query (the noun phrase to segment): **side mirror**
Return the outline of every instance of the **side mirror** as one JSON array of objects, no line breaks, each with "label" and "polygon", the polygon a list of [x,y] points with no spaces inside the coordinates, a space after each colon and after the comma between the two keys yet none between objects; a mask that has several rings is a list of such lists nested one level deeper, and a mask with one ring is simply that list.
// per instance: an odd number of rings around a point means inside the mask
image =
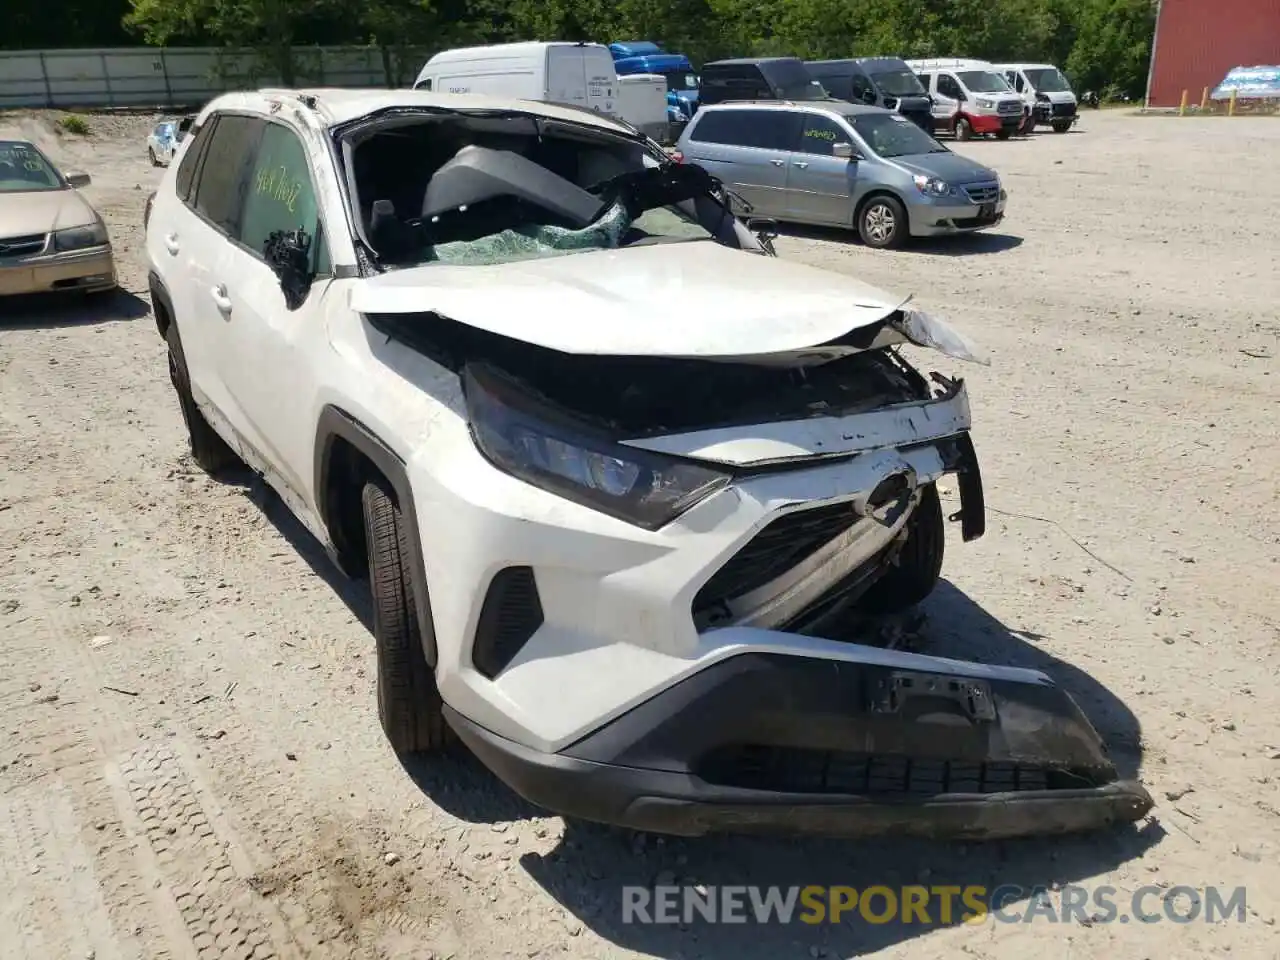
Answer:
[{"label": "side mirror", "polygon": [[869,105],[876,105],[878,98],[877,94],[874,90],[868,89],[863,91],[862,98],[863,102]]},{"label": "side mirror", "polygon": [[311,255],[312,238],[303,229],[291,231],[276,231],[270,234],[264,245],[264,256],[267,263],[279,278],[287,309],[295,310],[305,302],[314,278],[311,268]]},{"label": "side mirror", "polygon": [[67,183],[74,189],[79,189],[91,185],[91,179],[90,175],[86,173],[77,172],[66,174]]},{"label": "side mirror", "polygon": [[832,156],[839,159],[857,159],[858,156],[851,143],[838,142],[832,145]]}]

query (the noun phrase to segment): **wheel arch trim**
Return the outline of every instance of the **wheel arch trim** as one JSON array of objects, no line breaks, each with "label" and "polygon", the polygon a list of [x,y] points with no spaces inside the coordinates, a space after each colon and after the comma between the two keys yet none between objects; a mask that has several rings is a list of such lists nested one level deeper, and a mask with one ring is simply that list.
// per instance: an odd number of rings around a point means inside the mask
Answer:
[{"label": "wheel arch trim", "polygon": [[315,456],[315,500],[320,519],[332,544],[336,505],[329,483],[336,440],[342,440],[368,459],[392,486],[403,520],[407,525],[411,582],[427,666],[435,669],[437,652],[419,528],[406,464],[403,458],[361,421],[333,404],[327,404],[321,410],[318,420]]}]

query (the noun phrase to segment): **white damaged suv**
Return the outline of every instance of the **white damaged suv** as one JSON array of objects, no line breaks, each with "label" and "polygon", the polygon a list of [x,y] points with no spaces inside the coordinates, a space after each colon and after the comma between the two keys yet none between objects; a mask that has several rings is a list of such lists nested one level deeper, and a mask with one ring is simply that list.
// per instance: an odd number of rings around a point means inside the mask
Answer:
[{"label": "white damaged suv", "polygon": [[416,91],[268,90],[224,95],[204,107],[149,206],[146,243],[153,303],[195,460],[212,474],[245,463],[269,482],[351,578],[368,578],[373,593],[380,718],[397,752],[435,752],[455,737],[528,800],[565,815],[673,834],[764,829],[855,835],[888,832],[984,837],[1086,829],[1141,817],[1152,803],[1140,784],[1120,780],[1098,736],[1067,693],[1038,671],[947,660],[836,638],[848,616],[905,610],[931,593],[943,563],[944,521],[935,485],[944,473],[958,474],[962,539],[983,534],[984,506],[963,381],[916,372],[897,348],[910,343],[968,356],[957,334],[907,303],[848,277],[776,259],[726,207],[721,186],[699,167],[675,164],[631,126],[576,108]]}]

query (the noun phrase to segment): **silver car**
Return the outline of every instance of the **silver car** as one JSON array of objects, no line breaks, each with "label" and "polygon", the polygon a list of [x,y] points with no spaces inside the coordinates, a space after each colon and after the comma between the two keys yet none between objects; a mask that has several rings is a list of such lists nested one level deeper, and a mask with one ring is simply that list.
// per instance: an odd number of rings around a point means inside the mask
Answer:
[{"label": "silver car", "polygon": [[817,102],[737,102],[702,107],[679,139],[675,159],[704,167],[750,207],[741,211],[754,217],[809,224],[855,228],[868,247],[896,248],[912,238],[971,232],[993,226],[1003,219],[1007,195],[994,171],[948,149],[901,114],[881,108],[830,100]]},{"label": "silver car", "polygon": [[179,120],[172,120],[161,122],[154,127],[147,137],[147,146],[148,158],[152,166],[168,166],[195,119],[191,114]]}]

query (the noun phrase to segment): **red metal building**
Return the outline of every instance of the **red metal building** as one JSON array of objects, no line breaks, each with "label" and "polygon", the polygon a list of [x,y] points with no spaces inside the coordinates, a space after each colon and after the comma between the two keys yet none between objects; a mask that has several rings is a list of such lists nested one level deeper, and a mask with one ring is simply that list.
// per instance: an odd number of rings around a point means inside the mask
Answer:
[{"label": "red metal building", "polygon": [[1147,93],[1148,105],[1154,107],[1177,107],[1185,89],[1192,103],[1199,102],[1204,87],[1215,87],[1232,67],[1280,64],[1280,0],[1160,0]]}]

